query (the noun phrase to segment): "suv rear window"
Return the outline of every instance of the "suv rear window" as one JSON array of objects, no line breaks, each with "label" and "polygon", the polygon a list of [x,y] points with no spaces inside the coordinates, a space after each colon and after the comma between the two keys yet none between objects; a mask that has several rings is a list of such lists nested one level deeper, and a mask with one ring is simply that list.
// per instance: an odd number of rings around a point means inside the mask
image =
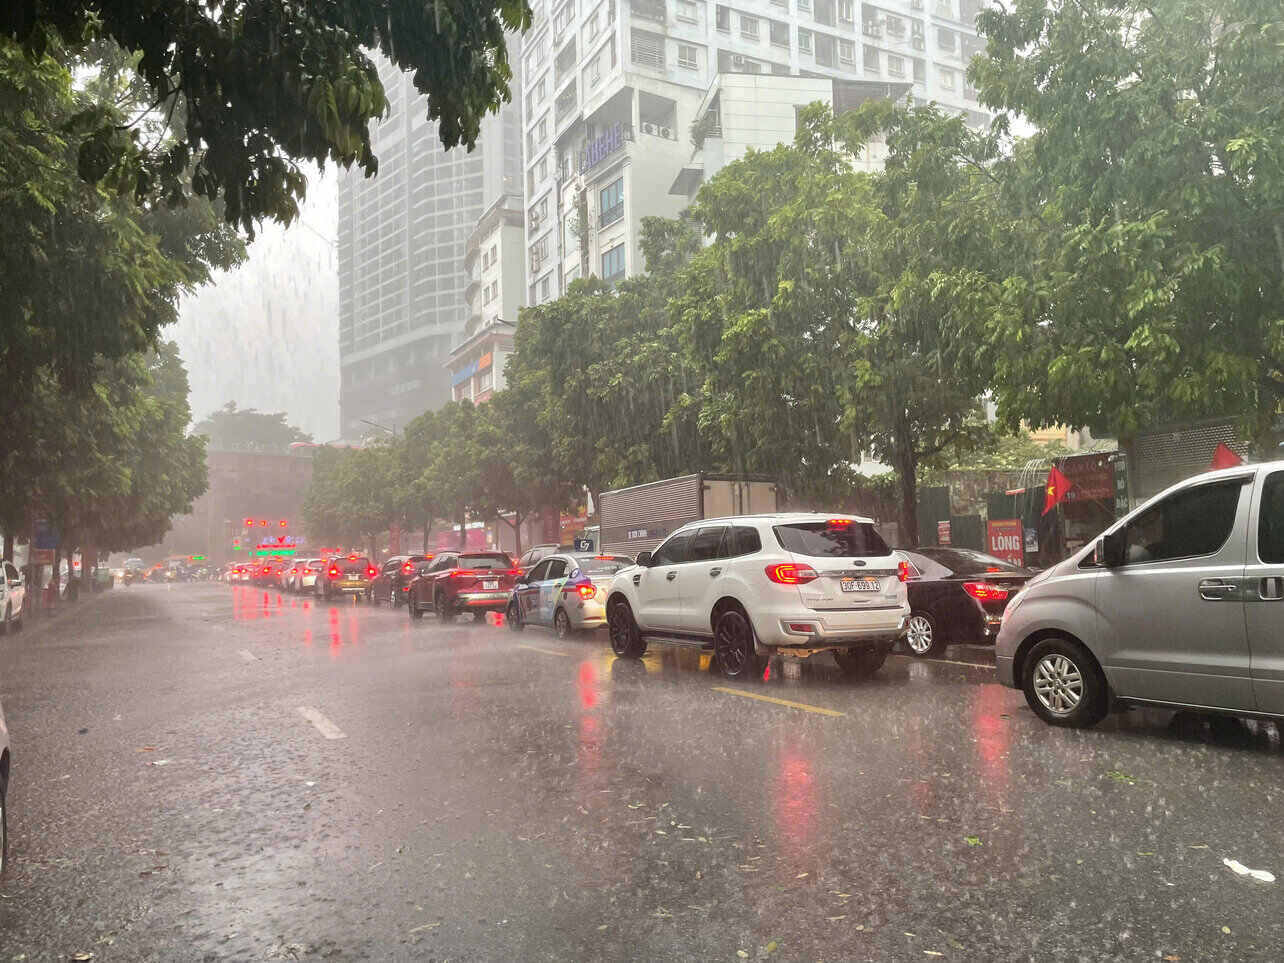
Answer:
[{"label": "suv rear window", "polygon": [[883,556],[891,554],[890,549],[871,523],[855,522],[845,525],[832,525],[826,522],[818,521],[773,526],[774,532],[782,547],[789,552],[812,557],[858,557]]},{"label": "suv rear window", "polygon": [[503,553],[486,553],[488,554],[464,555],[459,556],[459,567],[467,569],[487,570],[498,569],[512,569],[513,564],[509,556]]},{"label": "suv rear window", "polygon": [[624,557],[598,557],[577,557],[575,561],[584,575],[612,575],[624,568],[633,564],[631,559]]}]

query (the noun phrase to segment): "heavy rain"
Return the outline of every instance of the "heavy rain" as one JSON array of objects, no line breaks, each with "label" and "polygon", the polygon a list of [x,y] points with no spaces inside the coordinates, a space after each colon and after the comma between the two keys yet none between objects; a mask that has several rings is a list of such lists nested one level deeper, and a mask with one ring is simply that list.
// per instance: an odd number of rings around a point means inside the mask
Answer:
[{"label": "heavy rain", "polygon": [[1284,699],[1284,20],[1277,0],[560,0],[288,3],[283,0],[32,0],[0,9],[0,364],[7,403],[0,424],[0,961],[447,960],[1280,960],[1284,836],[1269,816],[1280,793]]}]

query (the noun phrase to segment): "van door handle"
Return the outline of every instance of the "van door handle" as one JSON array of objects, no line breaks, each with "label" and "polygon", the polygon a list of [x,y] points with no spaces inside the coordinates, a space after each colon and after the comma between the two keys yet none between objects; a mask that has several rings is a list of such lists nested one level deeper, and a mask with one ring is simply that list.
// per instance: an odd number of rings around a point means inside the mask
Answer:
[{"label": "van door handle", "polygon": [[1201,597],[1206,600],[1226,600],[1238,595],[1239,587],[1235,582],[1214,578],[1201,580],[1198,584],[1198,590]]},{"label": "van door handle", "polygon": [[666,580],[671,581],[675,579],[677,574],[676,571],[670,570],[666,575]]},{"label": "van door handle", "polygon": [[709,570],[709,574],[711,577],[715,577],[721,574],[722,569],[719,567],[715,567]]}]

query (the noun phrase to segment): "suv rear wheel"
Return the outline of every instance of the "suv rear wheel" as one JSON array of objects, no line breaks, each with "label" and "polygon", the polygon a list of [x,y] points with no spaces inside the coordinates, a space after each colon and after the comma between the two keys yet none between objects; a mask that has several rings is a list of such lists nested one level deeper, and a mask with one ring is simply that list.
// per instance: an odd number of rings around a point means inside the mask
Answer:
[{"label": "suv rear wheel", "polygon": [[646,652],[646,642],[642,637],[627,601],[619,600],[611,604],[608,614],[608,625],[612,650],[618,657],[635,659],[641,657]]},{"label": "suv rear wheel", "polygon": [[758,664],[752,627],[745,613],[738,608],[730,608],[719,615],[714,628],[714,655],[719,669],[728,679],[754,676]]},{"label": "suv rear wheel", "polygon": [[884,663],[891,647],[880,647],[872,649],[834,650],[834,658],[842,673],[849,678],[866,678],[874,674]]},{"label": "suv rear wheel", "polygon": [[1033,647],[1027,656],[1023,667],[1023,688],[1029,705],[1034,712],[1051,725],[1079,728],[1091,727],[1104,718],[1109,709],[1108,684],[1094,657],[1080,643],[1061,637],[1051,637],[1041,641]]},{"label": "suv rear wheel", "polygon": [[439,621],[444,624],[449,622],[454,618],[454,613],[445,596],[444,593],[439,592],[434,595],[434,610]]}]

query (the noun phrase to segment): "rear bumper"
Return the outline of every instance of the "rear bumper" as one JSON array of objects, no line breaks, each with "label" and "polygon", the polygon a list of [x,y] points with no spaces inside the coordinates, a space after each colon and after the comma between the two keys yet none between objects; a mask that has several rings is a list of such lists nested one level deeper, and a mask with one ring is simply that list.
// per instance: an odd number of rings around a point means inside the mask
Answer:
[{"label": "rear bumper", "polygon": [[576,628],[587,629],[599,628],[607,623],[604,604],[596,600],[578,600],[573,603],[563,603],[572,623]]},{"label": "rear bumper", "polygon": [[511,590],[460,593],[454,596],[453,604],[458,607],[473,610],[493,611],[500,612],[504,611],[511,596]]},{"label": "rear bumper", "polygon": [[904,634],[909,612],[908,604],[850,612],[827,612],[823,610],[804,609],[787,613],[771,612],[771,621],[762,626],[754,626],[762,644],[783,648],[795,647],[814,650],[828,648],[846,648],[861,647],[880,642],[894,642]]}]

